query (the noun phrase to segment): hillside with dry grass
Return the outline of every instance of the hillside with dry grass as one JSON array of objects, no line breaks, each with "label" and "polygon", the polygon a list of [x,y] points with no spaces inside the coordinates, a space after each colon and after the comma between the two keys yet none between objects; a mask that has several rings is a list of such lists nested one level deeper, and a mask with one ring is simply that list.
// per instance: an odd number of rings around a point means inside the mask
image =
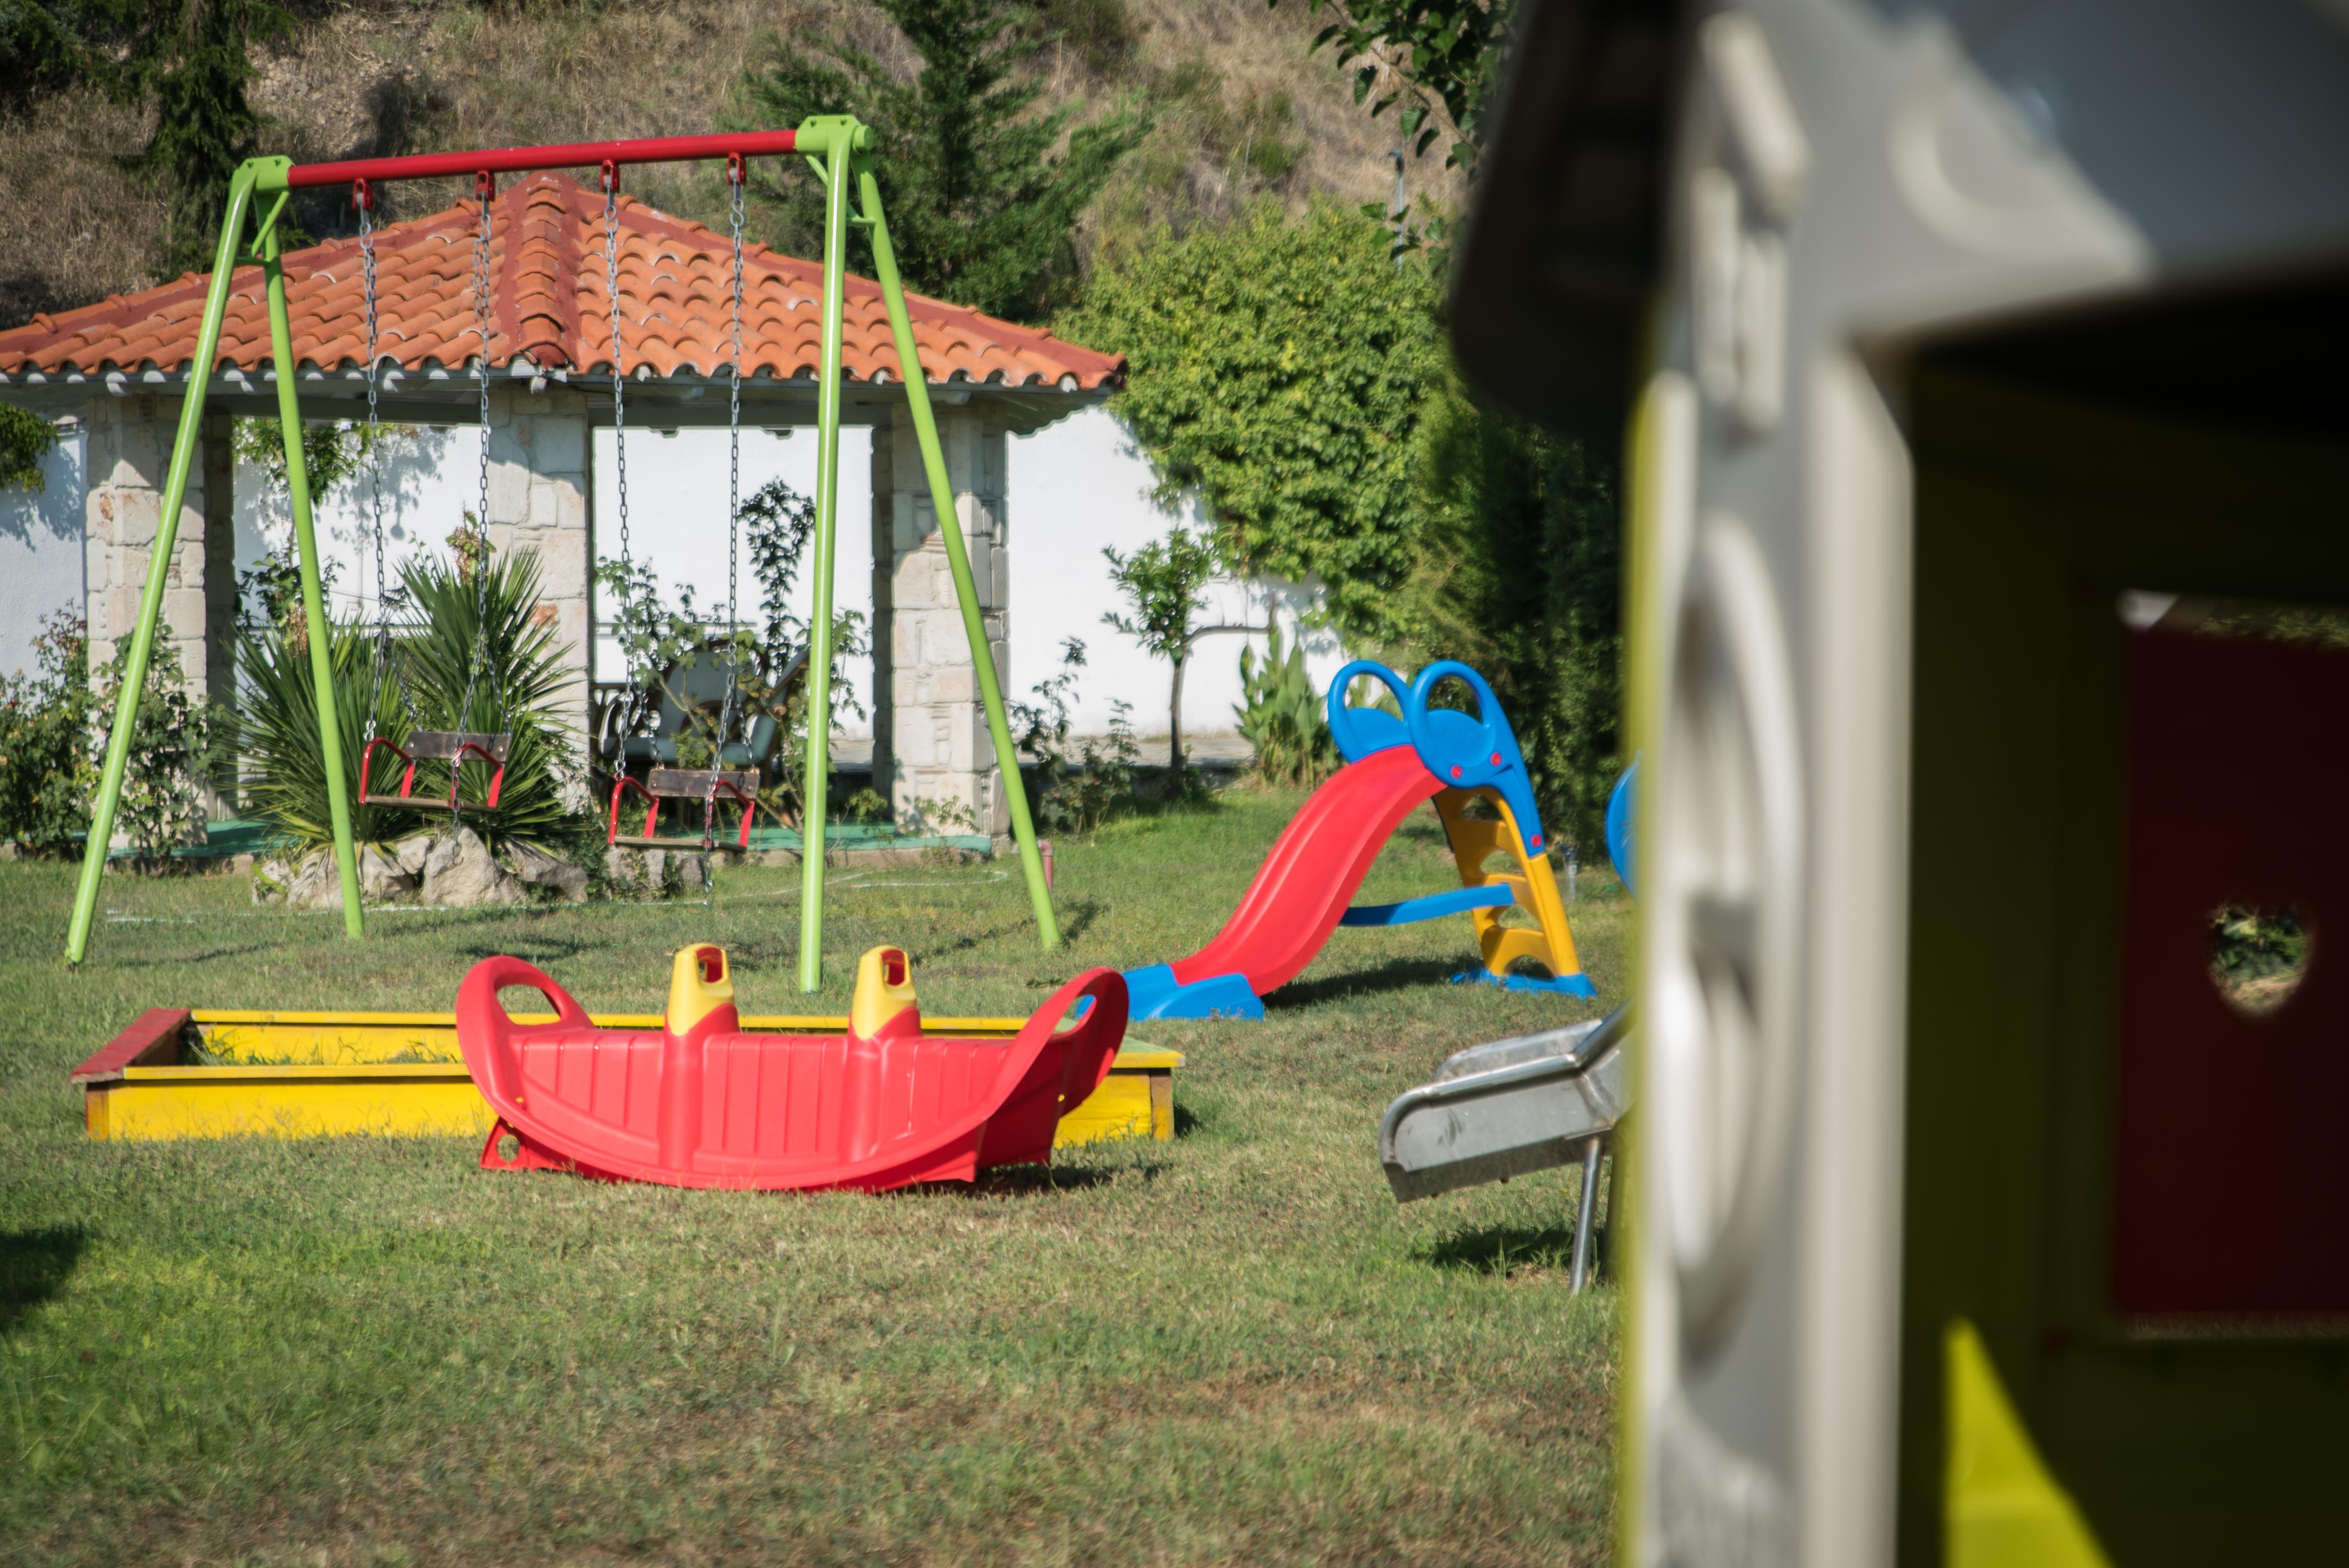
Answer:
[{"label": "hillside with dry grass", "polygon": [[[283,46],[257,52],[253,102],[272,122],[263,145],[304,161],[454,148],[693,133],[740,116],[741,77],[804,23],[852,40],[910,76],[916,63],[903,40],[866,0],[610,0],[605,4],[427,2],[419,5],[350,5],[312,15]],[[1162,222],[1179,228],[1227,217],[1258,199],[1299,206],[1318,191],[1352,202],[1383,199],[1392,188],[1394,127],[1356,106],[1348,77],[1310,44],[1323,19],[1291,0],[1051,0],[1044,22],[1061,36],[1032,61],[1042,88],[1037,112],[1073,103],[1080,121],[1136,101],[1151,109],[1155,128],[1089,211],[1080,242],[1084,254],[1133,241]],[[0,123],[0,327],[155,283],[166,203],[119,164],[147,136],[140,117],[89,92],[46,98]],[[661,207],[705,222],[721,220],[722,200],[715,169],[658,166],[631,172],[632,188]],[[464,193],[457,181],[397,189],[392,216],[431,211]],[[312,235],[340,232],[348,219],[324,195],[300,214]],[[1413,163],[1407,178],[1422,197],[1447,189],[1440,155]]]}]

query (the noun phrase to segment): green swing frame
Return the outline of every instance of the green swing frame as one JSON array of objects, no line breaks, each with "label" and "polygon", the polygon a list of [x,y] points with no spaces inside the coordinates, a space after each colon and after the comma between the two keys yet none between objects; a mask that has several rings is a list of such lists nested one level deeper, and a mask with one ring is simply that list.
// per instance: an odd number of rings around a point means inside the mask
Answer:
[{"label": "green swing frame", "polygon": [[[364,936],[349,793],[333,690],[281,252],[277,222],[295,190],[466,174],[486,176],[588,166],[798,155],[807,158],[826,187],[824,277],[817,426],[819,433],[814,604],[809,666],[811,737],[805,763],[800,989],[820,987],[831,698],[832,633],[846,241],[850,223],[866,228],[908,405],[975,667],[1019,852],[1043,948],[1057,950],[1061,940],[927,389],[869,152],[872,133],[852,116],[815,116],[792,129],[484,150],[305,165],[280,157],[249,159],[233,175],[162,498],[161,514],[106,753],[66,945],[69,965],[85,959],[189,478],[201,440],[202,409],[237,264],[257,261],[263,271],[298,565],[347,936]],[[271,197],[248,245],[245,229]]]}]

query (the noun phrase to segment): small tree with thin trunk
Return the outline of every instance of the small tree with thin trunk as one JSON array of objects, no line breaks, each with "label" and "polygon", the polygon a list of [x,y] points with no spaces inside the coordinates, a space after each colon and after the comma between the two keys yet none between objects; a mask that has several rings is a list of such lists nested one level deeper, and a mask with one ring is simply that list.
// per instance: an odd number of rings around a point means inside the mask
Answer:
[{"label": "small tree with thin trunk", "polygon": [[1177,526],[1165,537],[1127,554],[1104,547],[1112,579],[1133,607],[1133,614],[1104,613],[1103,623],[1138,640],[1150,654],[1169,659],[1173,668],[1169,721],[1170,740],[1168,793],[1182,790],[1185,767],[1181,740],[1181,707],[1185,671],[1194,645],[1202,636],[1221,633],[1262,633],[1267,627],[1242,624],[1198,624],[1198,618],[1206,607],[1206,588],[1220,571],[1220,556],[1210,540]]}]

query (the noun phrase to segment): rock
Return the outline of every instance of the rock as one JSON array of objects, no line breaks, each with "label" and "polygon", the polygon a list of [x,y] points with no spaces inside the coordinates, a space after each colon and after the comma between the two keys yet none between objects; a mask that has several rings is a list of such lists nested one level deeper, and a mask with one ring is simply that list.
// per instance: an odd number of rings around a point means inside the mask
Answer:
[{"label": "rock", "polygon": [[363,900],[384,902],[412,895],[418,888],[418,876],[407,870],[395,854],[377,844],[368,843],[359,846],[357,857],[360,886]]},{"label": "rock", "polygon": [[228,858],[221,866],[223,874],[234,876],[250,874],[256,863],[256,856],[248,852],[241,852]]},{"label": "rock", "polygon": [[631,851],[616,846],[607,848],[605,861],[605,877],[613,886],[625,890],[634,889],[642,878],[642,867],[637,856]]},{"label": "rock", "polygon": [[657,893],[665,893],[667,890],[667,870],[668,851],[658,850],[647,850],[639,851],[643,873],[643,882],[646,891]]},{"label": "rock", "polygon": [[438,839],[425,862],[422,886],[423,903],[442,907],[509,906],[525,902],[526,894],[521,882],[499,865],[480,836],[469,828],[460,828],[454,836]]},{"label": "rock", "polygon": [[14,861],[21,858],[22,851],[18,842],[14,840],[0,843],[0,861]]},{"label": "rock", "polygon": [[710,878],[709,861],[708,855],[692,851],[667,851],[670,857],[670,866],[675,872],[678,884],[683,890],[698,891],[707,886]]},{"label": "rock", "polygon": [[420,830],[398,841],[390,847],[390,854],[403,871],[412,876],[420,877],[427,859],[435,841],[435,835]]},{"label": "rock", "polygon": [[298,911],[340,911],[343,906],[341,885],[335,857],[329,849],[312,851],[295,868],[286,884],[285,900],[288,908]]},{"label": "rock", "polygon": [[294,868],[282,859],[273,858],[258,861],[253,868],[253,899],[257,905],[285,903],[288,887],[294,877]]},{"label": "rock", "polygon": [[533,845],[515,841],[507,846],[508,862],[514,873],[528,886],[546,890],[571,903],[585,903],[587,899],[587,871]]}]

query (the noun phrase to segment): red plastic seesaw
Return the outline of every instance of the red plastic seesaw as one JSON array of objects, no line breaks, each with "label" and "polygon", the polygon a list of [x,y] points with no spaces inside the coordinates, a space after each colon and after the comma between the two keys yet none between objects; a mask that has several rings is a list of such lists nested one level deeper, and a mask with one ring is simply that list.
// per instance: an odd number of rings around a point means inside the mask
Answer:
[{"label": "red plastic seesaw", "polygon": [[[603,1179],[737,1189],[893,1188],[918,1182],[972,1179],[983,1168],[1048,1161],[1060,1116],[1084,1101],[1106,1077],[1126,1027],[1126,984],[1115,971],[1095,968],[1063,985],[1010,1041],[924,1037],[905,954],[891,946],[864,954],[847,1035],[753,1035],[740,1029],[726,953],[705,944],[678,953],[662,1029],[599,1029],[580,1005],[543,973],[518,958],[496,955],[475,965],[461,984],[456,1008],[458,1037],[471,1075],[499,1117],[481,1158],[484,1169],[559,1169]],[[508,985],[538,990],[558,1014],[551,1024],[517,1025],[498,998]]]}]

